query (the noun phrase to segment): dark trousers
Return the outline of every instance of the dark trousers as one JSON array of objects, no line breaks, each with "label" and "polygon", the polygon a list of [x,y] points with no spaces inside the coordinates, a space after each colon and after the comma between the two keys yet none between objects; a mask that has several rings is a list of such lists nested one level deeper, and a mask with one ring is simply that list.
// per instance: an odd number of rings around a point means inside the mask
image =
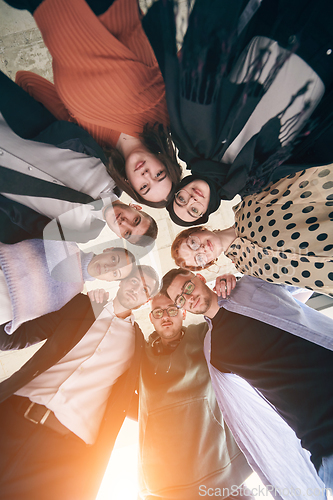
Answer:
[{"label": "dark trousers", "polygon": [[87,445],[79,438],[71,433],[64,436],[42,425],[37,425],[24,418],[23,414],[17,410],[17,396],[12,396],[0,405],[0,427],[1,431],[0,446],[0,495],[2,500],[88,500],[94,500],[94,497],[89,496],[89,489],[86,482],[89,478],[89,460],[91,447]]},{"label": "dark trousers", "polygon": [[0,111],[9,126],[16,134],[25,139],[33,139],[50,125],[57,120],[42,104],[38,102],[8,77],[4,73],[0,72]]}]

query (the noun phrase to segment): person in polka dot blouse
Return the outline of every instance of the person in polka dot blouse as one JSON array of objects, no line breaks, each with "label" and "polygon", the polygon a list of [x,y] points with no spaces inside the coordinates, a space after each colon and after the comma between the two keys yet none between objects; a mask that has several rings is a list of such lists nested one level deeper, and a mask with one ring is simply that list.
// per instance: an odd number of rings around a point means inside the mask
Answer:
[{"label": "person in polka dot blouse", "polygon": [[235,215],[235,226],[226,230],[212,232],[203,227],[192,228],[181,232],[176,238],[172,246],[172,255],[177,265],[192,270],[198,270],[210,267],[222,252],[234,262],[238,271],[244,274],[252,275],[270,282],[289,284],[333,296],[333,172],[332,165],[311,168],[291,175],[273,184],[260,193],[245,197],[234,209]]}]

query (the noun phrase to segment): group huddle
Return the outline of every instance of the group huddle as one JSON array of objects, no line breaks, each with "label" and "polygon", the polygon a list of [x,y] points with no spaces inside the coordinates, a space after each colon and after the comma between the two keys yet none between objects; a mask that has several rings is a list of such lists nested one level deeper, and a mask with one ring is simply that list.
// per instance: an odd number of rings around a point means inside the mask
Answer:
[{"label": "group huddle", "polygon": [[[333,126],[332,3],[328,0],[194,0],[185,4],[176,0],[155,0],[144,14],[136,0],[5,0],[13,7],[31,12],[53,59],[54,84],[29,71],[17,71],[15,82],[0,72],[0,350],[22,349],[42,341],[43,345],[18,371],[1,383],[0,491],[3,499],[94,500],[115,440],[126,415],[139,421],[139,491],[141,499],[193,500],[202,496],[249,497],[242,485],[253,469],[279,499],[319,490],[321,499],[333,485],[333,321],[302,303],[314,292],[333,296],[333,186],[332,153]],[[154,247],[159,228],[151,213],[165,207],[173,223],[183,227],[169,249],[177,267],[161,277],[155,268],[142,262]],[[244,276],[236,283],[235,276],[220,272],[212,291],[200,274],[215,265],[223,253]],[[211,227],[208,217],[237,195],[242,199],[234,207],[235,222],[230,228]],[[140,330],[133,312],[149,301],[152,332]],[[85,282],[97,280],[120,283],[113,298],[102,287],[86,294]],[[95,250],[94,242],[103,230],[110,232],[109,243]],[[184,327],[186,312],[202,316],[202,323]],[[122,202],[122,192],[133,198],[130,204]]]}]

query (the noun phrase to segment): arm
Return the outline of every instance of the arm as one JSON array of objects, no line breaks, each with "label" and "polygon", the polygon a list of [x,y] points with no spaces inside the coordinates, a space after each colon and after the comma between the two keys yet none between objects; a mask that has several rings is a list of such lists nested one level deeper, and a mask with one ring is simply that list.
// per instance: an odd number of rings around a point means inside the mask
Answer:
[{"label": "arm", "polygon": [[63,120],[67,121],[70,120],[70,116],[66,108],[59,97],[54,85],[54,84],[42,77],[32,72],[26,71],[18,71],[16,74],[16,82],[25,92],[29,94],[34,101],[38,101],[39,105],[44,107],[58,120]]}]

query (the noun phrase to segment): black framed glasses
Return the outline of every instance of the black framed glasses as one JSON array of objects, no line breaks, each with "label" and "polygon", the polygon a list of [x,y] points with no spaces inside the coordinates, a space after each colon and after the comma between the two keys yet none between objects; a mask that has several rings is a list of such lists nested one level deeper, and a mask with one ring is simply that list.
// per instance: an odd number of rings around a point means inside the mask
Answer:
[{"label": "black framed glasses", "polygon": [[192,281],[188,281],[183,285],[182,289],[182,293],[177,296],[175,300],[175,305],[178,309],[182,308],[185,304],[187,299],[183,296],[185,295],[191,295],[195,289],[195,285]]},{"label": "black framed glasses", "polygon": [[166,311],[168,316],[170,317],[174,317],[178,315],[178,313],[179,309],[175,306],[171,306],[165,309],[159,308],[154,308],[156,309],[152,310],[152,314],[155,319],[160,319],[163,317],[164,313],[164,311]]}]

